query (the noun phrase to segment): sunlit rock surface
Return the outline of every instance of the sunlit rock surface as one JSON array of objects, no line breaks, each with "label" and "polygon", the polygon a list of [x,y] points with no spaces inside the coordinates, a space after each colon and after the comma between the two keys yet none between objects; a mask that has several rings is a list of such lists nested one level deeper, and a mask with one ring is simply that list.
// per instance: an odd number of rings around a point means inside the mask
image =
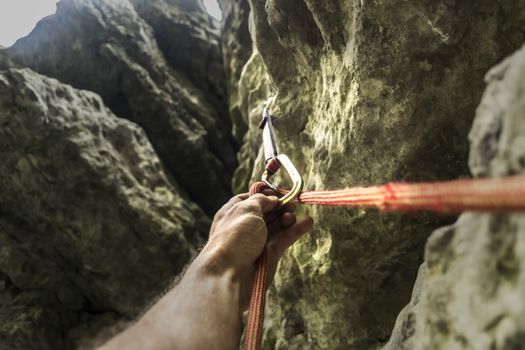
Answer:
[{"label": "sunlit rock surface", "polygon": [[[287,153],[304,175],[307,190],[324,189],[398,181],[428,181],[468,176],[468,133],[484,87],[483,76],[490,67],[522,44],[523,6],[521,1],[504,2],[482,1],[474,2],[435,1],[428,3],[399,1],[379,2],[347,1],[251,0],[250,30],[254,43],[254,54],[243,69],[239,83],[240,110],[250,127],[239,157],[240,165],[234,178],[234,190],[241,191],[260,176],[263,167],[258,126],[262,100],[277,93],[274,122],[281,152]],[[424,214],[410,215],[380,215],[374,211],[319,208],[306,208],[317,222],[314,231],[294,246],[283,260],[270,292],[265,341],[266,349],[364,349],[380,347],[389,339],[397,314],[409,300],[428,235],[436,228],[455,219]]]},{"label": "sunlit rock surface", "polygon": [[[410,303],[400,314],[387,349],[523,349],[525,341],[525,214],[497,215],[464,213],[455,224],[435,231],[428,240],[425,253],[425,264],[421,266],[417,284]],[[488,85],[476,115],[470,135],[471,147],[469,163],[474,176],[498,176],[525,174],[525,49],[522,49],[488,72],[486,78]]]},{"label": "sunlit rock surface", "polygon": [[208,222],[200,209],[182,196],[170,183],[157,156],[142,129],[133,123],[115,116],[104,104],[100,97],[90,92],[78,90],[54,80],[25,69],[0,71],[0,180],[2,184],[0,201],[0,349],[61,349],[74,347],[77,339],[84,338],[121,318],[133,318],[168,286],[207,235]]}]

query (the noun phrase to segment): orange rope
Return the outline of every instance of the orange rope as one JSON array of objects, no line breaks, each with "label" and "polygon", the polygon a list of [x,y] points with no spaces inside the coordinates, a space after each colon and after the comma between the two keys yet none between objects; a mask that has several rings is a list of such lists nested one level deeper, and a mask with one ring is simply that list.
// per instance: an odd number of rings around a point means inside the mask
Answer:
[{"label": "orange rope", "polygon": [[[267,254],[266,247],[264,247],[263,251],[256,262],[256,269],[253,283],[251,296],[244,342],[244,350],[260,350],[263,330],[264,312],[266,297],[266,291],[268,287],[268,273]],[[250,196],[261,192],[265,189],[269,188],[264,182],[257,182],[250,189]]]},{"label": "orange rope", "polygon": [[[380,186],[350,188],[339,190],[302,192],[296,200],[301,203],[318,205],[352,207],[375,208],[383,211],[394,212],[428,211],[444,213],[459,213],[465,211],[483,211],[498,212],[521,211],[525,210],[525,177],[521,176],[514,177],[481,179],[468,179],[440,182],[411,184],[405,183],[391,183]],[[284,196],[288,191],[280,189],[279,193]]]},{"label": "orange rope", "polygon": [[[404,183],[391,183],[379,186],[349,188],[340,190],[302,192],[296,200],[300,203],[318,205],[350,207],[373,208],[390,212],[409,212],[422,210],[443,213],[458,213],[466,211],[504,212],[525,211],[525,176],[520,176],[495,179],[469,179],[440,182],[412,184]],[[257,261],[244,344],[244,350],[259,350],[261,346],[263,327],[266,290],[268,286],[268,270],[265,248]],[[261,192],[268,187],[265,183],[257,182],[250,189],[250,195]],[[288,190],[278,189],[280,195],[287,194]]]},{"label": "orange rope", "polygon": [[247,324],[244,343],[244,350],[253,350],[260,349],[261,345],[263,329],[265,303],[266,299],[266,291],[268,287],[268,273],[267,252],[265,247],[262,253],[256,263],[256,269],[249,308]]}]

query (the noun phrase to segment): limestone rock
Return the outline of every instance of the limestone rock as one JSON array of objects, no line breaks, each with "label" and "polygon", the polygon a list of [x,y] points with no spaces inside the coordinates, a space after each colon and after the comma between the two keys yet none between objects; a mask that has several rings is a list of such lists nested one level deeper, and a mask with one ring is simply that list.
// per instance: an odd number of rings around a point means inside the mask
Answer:
[{"label": "limestone rock", "polygon": [[235,138],[241,142],[242,146],[237,156],[239,164],[233,177],[233,189],[234,193],[246,192],[250,185],[255,159],[261,146],[261,140],[260,131],[257,127],[261,119],[261,109],[264,102],[271,94],[270,81],[263,62],[256,49],[252,48],[252,39],[248,30],[248,23],[250,10],[248,1],[242,0],[221,0],[220,3],[224,18],[221,24],[221,34],[223,55],[228,78],[229,113],[232,121],[232,132]]},{"label": "limestone rock", "polygon": [[233,179],[233,191],[239,193],[246,192],[250,186],[252,178],[252,173],[258,169],[262,172],[262,164],[259,159],[258,167],[256,164],[256,160],[258,152],[261,147],[261,130],[257,127],[260,123],[262,115],[261,111],[265,101],[271,93],[270,83],[262,59],[255,50],[244,67],[238,84],[243,88],[239,90],[239,105],[236,107],[241,115],[251,127],[248,129],[243,138],[243,145],[238,154],[239,161],[239,165],[235,172]]},{"label": "limestone rock", "polygon": [[[468,175],[468,133],[484,87],[483,78],[486,70],[524,42],[525,4],[521,1],[408,1],[220,0],[225,20],[219,26],[203,13],[201,0],[61,0],[56,15],[44,19],[31,34],[12,47],[0,50],[0,237],[0,349],[68,349],[77,347],[89,335],[123,318],[133,317],[171,281],[205,237],[208,222],[200,208],[210,215],[234,191],[243,192],[263,171],[259,126],[263,99],[278,94],[274,112],[279,149],[291,157],[306,180],[306,189],[326,189],[387,182],[450,179]],[[428,214],[381,215],[374,211],[311,207],[299,209],[315,217],[316,229],[290,249],[280,266],[269,295],[264,346],[268,349],[378,349],[386,345],[386,349],[457,348],[519,348],[523,342],[522,238],[523,215],[499,216],[464,214],[456,224],[437,230],[424,245],[431,231],[455,220]],[[471,132],[470,169],[476,177],[523,173],[523,52],[488,73],[490,83]],[[412,290],[412,300],[400,315],[391,336],[396,316],[409,301]],[[234,155],[241,141],[238,166]]]},{"label": "limestone rock", "polygon": [[197,87],[202,91],[207,101],[213,105],[222,124],[218,126],[222,132],[228,135],[230,128],[230,120],[227,109],[227,102],[226,73],[222,56],[218,24],[206,13],[201,1],[173,0],[130,0],[139,15],[143,19],[153,28],[155,40],[170,66],[186,77]]},{"label": "limestone rock", "polygon": [[[29,36],[20,40],[5,52],[5,56],[19,67],[28,67],[42,74],[56,78],[77,88],[89,90],[101,95],[106,105],[118,116],[135,122],[144,128],[155,149],[170,173],[195,202],[211,215],[231,194],[230,180],[236,163],[229,126],[224,117],[224,111],[217,107],[218,92],[222,76],[212,77],[219,69],[208,64],[221,55],[217,46],[211,39],[207,48],[205,32],[190,21],[177,21],[178,17],[187,19],[180,1],[135,1],[139,14],[128,0],[105,1],[101,0],[64,0],[59,2],[56,15],[43,19]],[[203,59],[190,59],[205,55]]]},{"label": "limestone rock", "polygon": [[[427,3],[400,1],[383,2],[286,0],[250,0],[251,16],[250,28],[258,58],[252,57],[244,68],[239,85],[243,117],[249,122],[249,145],[241,150],[240,167],[234,179],[235,189],[239,190],[246,185],[246,175],[255,163],[250,181],[258,179],[263,168],[257,128],[259,119],[251,116],[261,113],[261,100],[272,94],[278,94],[274,115],[280,150],[289,155],[305,177],[307,189],[325,189],[399,181],[427,181],[467,176],[468,132],[483,89],[483,76],[488,68],[523,43],[523,8],[521,1],[497,2],[486,0],[474,2],[436,1]],[[379,347],[388,339],[397,314],[408,301],[422,256],[425,240],[434,229],[452,220],[430,215],[381,215],[373,211],[326,208],[307,208],[316,220],[316,229],[292,248],[282,262],[270,294],[265,345],[268,349],[357,349]],[[270,95],[262,96],[270,88]]]},{"label": "limestone rock", "polygon": [[78,346],[75,341],[123,317],[133,317],[169,285],[206,236],[209,223],[200,209],[172,186],[159,160],[142,129],[132,122],[116,117],[104,104],[99,96],[87,91],[81,91],[26,69],[13,70],[0,71],[0,179],[2,186],[0,197],[0,349],[68,349]]},{"label": "limestone rock", "polygon": [[228,82],[228,98],[229,114],[232,121],[232,132],[234,136],[238,141],[242,140],[246,133],[249,122],[246,114],[240,110],[243,99],[239,94],[243,92],[239,90],[239,81],[243,72],[243,67],[248,66],[247,62],[252,52],[252,41],[248,29],[248,22],[250,9],[248,1],[244,0],[219,0],[224,17],[221,23],[221,43],[223,56]]},{"label": "limestone rock", "polygon": [[[454,225],[437,230],[431,236],[426,246],[425,264],[421,267],[418,286],[411,301],[399,316],[390,341],[385,349],[523,349],[525,342],[525,228],[525,214],[497,215],[467,213],[462,215]],[[488,84],[471,131],[470,168],[475,176],[497,176],[525,174],[525,68],[525,47],[491,70],[486,77]]]}]

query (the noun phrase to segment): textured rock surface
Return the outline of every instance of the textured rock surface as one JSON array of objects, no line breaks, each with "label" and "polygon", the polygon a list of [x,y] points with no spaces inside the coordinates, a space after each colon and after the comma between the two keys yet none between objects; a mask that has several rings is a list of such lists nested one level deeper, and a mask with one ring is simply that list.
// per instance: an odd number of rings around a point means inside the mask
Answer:
[{"label": "textured rock surface", "polygon": [[206,236],[208,223],[200,209],[180,195],[170,184],[159,160],[141,128],[131,122],[116,117],[104,105],[100,97],[92,93],[76,90],[53,79],[46,78],[26,69],[0,72],[0,179],[2,186],[0,203],[0,349],[61,349],[71,347],[76,332],[67,333],[78,325],[88,329],[91,322],[94,330],[112,322],[118,317],[133,317],[173,279]]},{"label": "textured rock surface", "polygon": [[[466,2],[438,0],[423,3],[402,1],[222,0],[225,21],[219,25],[203,14],[201,1],[171,0],[61,0],[57,15],[44,19],[31,35],[0,53],[0,293],[0,349],[70,349],[116,320],[133,316],[172,279],[205,236],[208,221],[196,203],[210,215],[233,190],[242,193],[262,172],[259,123],[263,100],[276,93],[275,123],[281,151],[289,155],[304,175],[308,189],[323,189],[403,180],[412,181],[467,177],[468,133],[484,86],[483,77],[487,69],[524,43],[525,5],[520,0]],[[437,230],[426,245],[426,258],[414,288],[427,237],[434,229],[454,219],[425,215],[380,215],[373,211],[306,207],[317,223],[314,231],[293,247],[283,260],[270,293],[265,338],[266,349],[377,349],[386,345],[386,349],[455,348],[519,348],[524,341],[522,261],[524,217],[465,214],[455,225]],[[471,133],[470,167],[476,177],[523,173],[523,56],[522,52],[487,75],[490,83]],[[390,338],[396,316],[409,299],[414,286],[413,299],[401,314]],[[27,67],[64,83],[28,71],[7,67]],[[241,141],[238,167],[234,156]]]},{"label": "textured rock surface", "polygon": [[[278,94],[275,125],[281,150],[289,155],[303,173],[307,189],[321,189],[404,180],[411,181],[446,179],[467,176],[468,133],[483,87],[483,76],[488,68],[520,45],[524,38],[519,28],[524,24],[522,3],[518,1],[505,2],[481,1],[475,2],[435,1],[425,3],[400,1],[376,2],[350,1],[250,0],[252,21],[250,27],[256,50],[242,72],[239,87],[243,119],[249,122],[248,135],[240,155],[240,166],[234,178],[234,190],[244,190],[253,164],[261,164],[260,135],[257,129],[262,100],[271,92]],[[380,347],[388,339],[397,314],[409,299],[427,236],[447,219],[426,215],[402,216],[392,215],[384,216],[371,211],[311,208],[317,223],[315,231],[293,247],[282,263],[270,295],[265,345],[268,349],[356,349]],[[259,177],[262,165],[252,173],[251,182]]]},{"label": "textured rock surface", "polygon": [[[224,202],[231,192],[230,181],[236,163],[228,124],[224,120],[225,107],[218,108],[220,92],[225,84],[222,71],[213,65],[220,64],[220,51],[211,33],[203,29],[205,20],[195,16],[200,6],[179,7],[186,1],[134,1],[139,14],[128,0],[105,1],[101,0],[65,0],[59,2],[56,15],[42,20],[31,34],[7,50],[7,57],[17,65],[30,68],[42,74],[56,78],[77,88],[86,89],[100,94],[108,107],[118,116],[132,120],[144,128],[155,149],[171,174],[197,203],[210,214]],[[184,12],[192,10],[192,17]]]},{"label": "textured rock surface", "polygon": [[245,0],[218,0],[225,18],[221,23],[221,39],[223,56],[228,82],[227,81],[229,114],[232,121],[232,132],[237,141],[241,141],[247,130],[249,123],[248,119],[243,119],[247,114],[240,111],[240,105],[243,100],[239,95],[238,88],[243,68],[250,57],[252,50],[252,40],[248,32],[249,3]]},{"label": "textured rock surface", "polygon": [[219,43],[219,33],[218,24],[207,15],[201,1],[173,0],[130,0],[137,12],[154,30],[154,36],[169,65],[185,76],[204,93],[205,98],[214,106],[222,123],[219,127],[226,136],[230,132],[230,119],[227,112],[227,100],[226,73]]},{"label": "textured rock surface", "polygon": [[[454,225],[437,230],[431,236],[426,244],[425,264],[421,266],[417,284],[411,302],[400,314],[387,349],[523,349],[525,342],[525,214],[497,215],[465,213]],[[471,133],[470,169],[475,176],[496,176],[525,174],[525,48],[521,50],[490,71],[486,78],[489,84],[477,113]]]}]

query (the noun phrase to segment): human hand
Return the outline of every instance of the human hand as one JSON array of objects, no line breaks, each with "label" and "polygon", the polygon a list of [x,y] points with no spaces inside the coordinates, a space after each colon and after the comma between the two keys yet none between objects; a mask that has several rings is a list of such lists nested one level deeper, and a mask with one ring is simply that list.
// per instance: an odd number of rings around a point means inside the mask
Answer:
[{"label": "human hand", "polygon": [[238,349],[241,335],[241,312],[247,308],[255,269],[255,263],[266,243],[269,278],[273,278],[278,262],[285,250],[312,227],[314,221],[308,217],[297,221],[295,215],[295,204],[289,204],[277,210],[278,200],[271,191],[266,191],[267,196],[260,194],[249,197],[245,194],[234,197],[218,211],[212,225],[209,241],[195,260],[188,268],[178,284],[152,307],[146,313],[135,325],[113,338],[100,349],[108,350],[119,349]]},{"label": "human hand", "polygon": [[277,210],[278,199],[271,190],[267,190],[262,194],[256,194],[250,197],[246,193],[234,197],[219,210],[214,219],[211,229],[209,240],[202,253],[208,256],[218,268],[229,270],[241,283],[241,303],[243,308],[247,307],[250,289],[254,271],[254,264],[266,243],[270,281],[273,277],[279,261],[286,249],[312,228],[313,222],[312,217],[307,217],[297,220],[295,214],[296,205],[292,202]]}]

